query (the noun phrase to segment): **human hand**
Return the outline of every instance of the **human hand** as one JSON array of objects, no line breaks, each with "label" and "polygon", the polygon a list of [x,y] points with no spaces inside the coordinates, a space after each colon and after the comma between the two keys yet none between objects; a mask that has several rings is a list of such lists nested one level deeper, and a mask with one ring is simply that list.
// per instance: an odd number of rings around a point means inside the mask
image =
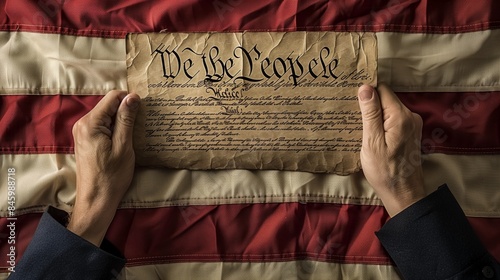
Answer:
[{"label": "human hand", "polygon": [[361,163],[364,175],[383,203],[391,218],[425,196],[421,163],[421,146],[422,120],[420,116],[412,112],[402,104],[392,90],[385,83],[378,86],[378,93],[372,86],[364,85],[358,89],[359,104],[362,112],[363,132],[361,155]]},{"label": "human hand", "polygon": [[135,156],[132,143],[133,127],[141,98],[135,94],[128,94],[122,91],[111,91],[105,95],[96,107],[74,124],[73,131],[76,165],[76,200],[67,229],[99,247],[109,226],[114,217],[117,207],[131,183],[135,165]]}]

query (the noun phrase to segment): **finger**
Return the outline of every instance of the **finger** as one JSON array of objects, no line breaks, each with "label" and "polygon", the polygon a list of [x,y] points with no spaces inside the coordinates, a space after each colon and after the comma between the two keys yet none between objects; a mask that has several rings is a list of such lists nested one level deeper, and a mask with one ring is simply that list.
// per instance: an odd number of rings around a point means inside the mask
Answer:
[{"label": "finger", "polygon": [[132,144],[133,128],[140,102],[140,97],[135,94],[128,94],[122,101],[119,106],[116,116],[115,121],[115,125],[113,135],[113,143],[119,145]]},{"label": "finger", "polygon": [[78,138],[95,137],[93,136],[103,134],[111,138],[111,124],[118,107],[121,101],[126,94],[126,92],[120,91],[110,91],[97,103],[95,107],[73,125],[72,132],[75,143],[77,142]]},{"label": "finger", "polygon": [[92,111],[95,111],[96,114],[105,114],[111,117],[115,115],[120,104],[120,103],[127,94],[127,92],[125,91],[120,91],[114,90],[107,93],[94,108]]},{"label": "finger", "polygon": [[105,95],[99,102],[85,117],[87,119],[89,127],[93,129],[97,129],[99,131],[108,129],[111,133],[111,123],[122,100],[128,93],[125,91],[112,90]]},{"label": "finger", "polygon": [[379,145],[386,142],[384,140],[384,135],[383,118],[382,109],[379,98],[377,93],[373,87],[366,85],[362,85],[358,90],[358,96],[359,104],[361,111],[362,115],[363,131],[363,146],[368,147],[373,147],[373,145]]},{"label": "finger", "polygon": [[384,83],[382,83],[378,85],[377,90],[379,94],[380,98],[380,100],[383,111],[389,110],[391,112],[401,111],[408,108],[401,102],[394,92],[389,86]]}]

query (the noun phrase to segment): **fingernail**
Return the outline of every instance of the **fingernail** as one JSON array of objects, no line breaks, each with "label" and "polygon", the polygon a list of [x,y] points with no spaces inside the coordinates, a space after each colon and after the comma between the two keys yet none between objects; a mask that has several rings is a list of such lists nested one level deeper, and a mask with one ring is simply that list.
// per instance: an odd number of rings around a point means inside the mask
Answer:
[{"label": "fingernail", "polygon": [[140,102],[136,99],[135,99],[128,97],[126,101],[126,103],[129,108],[134,110],[138,108]]},{"label": "fingernail", "polygon": [[358,97],[360,101],[368,101],[372,99],[373,95],[373,90],[364,90],[360,92],[359,91]]}]

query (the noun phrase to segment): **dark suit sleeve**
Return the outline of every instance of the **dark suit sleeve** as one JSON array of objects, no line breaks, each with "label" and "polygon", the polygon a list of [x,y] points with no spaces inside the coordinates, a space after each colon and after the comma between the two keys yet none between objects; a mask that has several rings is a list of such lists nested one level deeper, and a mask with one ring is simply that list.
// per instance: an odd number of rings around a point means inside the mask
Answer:
[{"label": "dark suit sleeve", "polygon": [[21,259],[9,277],[10,280],[19,279],[116,279],[125,263],[125,259],[121,255],[115,247],[105,240],[99,248],[66,229],[63,225],[67,219],[67,213],[50,207],[48,211],[43,214],[32,240],[28,246]]},{"label": "dark suit sleeve", "polygon": [[404,279],[500,279],[500,266],[487,251],[476,236],[467,220],[465,215],[446,185],[442,185],[438,190],[409,207],[389,220],[376,235],[393,260]]}]

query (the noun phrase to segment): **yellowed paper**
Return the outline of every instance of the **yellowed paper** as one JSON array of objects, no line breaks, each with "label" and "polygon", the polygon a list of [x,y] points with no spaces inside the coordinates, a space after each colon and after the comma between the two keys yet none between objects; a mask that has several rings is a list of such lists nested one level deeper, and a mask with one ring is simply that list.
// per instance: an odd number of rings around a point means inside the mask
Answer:
[{"label": "yellowed paper", "polygon": [[376,85],[376,37],[373,33],[293,32],[248,32],[244,33],[176,33],[130,34],[127,38],[128,91],[138,93],[143,99],[135,129],[134,142],[137,164],[142,165],[159,165],[172,168],[203,169],[261,169],[294,170],[313,172],[327,172],[345,175],[360,170],[359,153],[361,146],[362,129],[361,116],[357,102],[357,88],[363,84]]}]

